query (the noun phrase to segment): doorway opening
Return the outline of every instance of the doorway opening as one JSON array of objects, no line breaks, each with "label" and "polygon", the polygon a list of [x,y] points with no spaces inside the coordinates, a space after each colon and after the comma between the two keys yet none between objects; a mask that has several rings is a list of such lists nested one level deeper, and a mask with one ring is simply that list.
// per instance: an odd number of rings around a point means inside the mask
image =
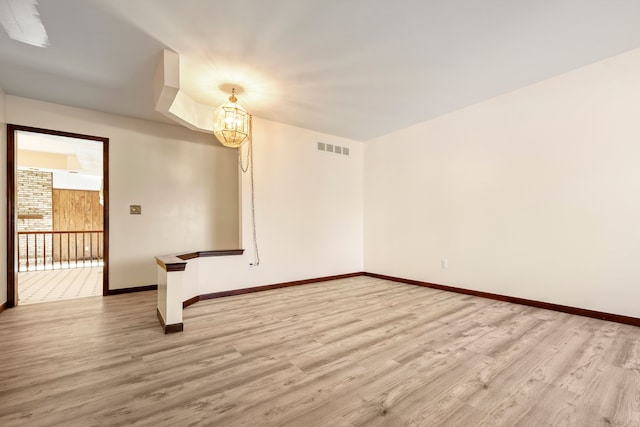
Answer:
[{"label": "doorway opening", "polygon": [[7,150],[8,249],[7,306],[101,295],[108,294],[108,138],[98,137],[8,124]]}]

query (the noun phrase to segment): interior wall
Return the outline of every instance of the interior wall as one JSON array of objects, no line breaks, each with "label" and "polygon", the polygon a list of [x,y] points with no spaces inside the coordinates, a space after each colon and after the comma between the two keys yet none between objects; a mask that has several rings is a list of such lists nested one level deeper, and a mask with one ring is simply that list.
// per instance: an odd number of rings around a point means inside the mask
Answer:
[{"label": "interior wall", "polygon": [[[366,144],[365,169],[365,267],[366,271],[620,314],[640,317],[640,270],[637,256],[640,252],[640,76],[640,50],[635,50],[374,140]],[[442,259],[448,260],[448,268],[441,268]]]},{"label": "interior wall", "polygon": [[[257,236],[259,245],[260,264],[257,268],[248,266],[254,261],[251,224],[250,173],[242,174],[243,216],[243,246],[246,250],[244,256],[201,258],[189,262],[187,272],[191,278],[194,271],[199,279],[186,281],[185,298],[220,291],[363,271],[362,249],[363,235],[363,144],[359,142],[265,120],[254,118],[255,191]],[[317,150],[317,141],[349,148],[349,156]]]},{"label": "interior wall", "polygon": [[[8,123],[91,135],[109,138],[109,195],[110,199],[109,282],[111,290],[158,283],[154,256],[167,253],[186,252],[196,250],[237,248],[239,227],[237,158],[234,150],[227,149],[212,140],[213,136],[188,130],[178,126],[135,119],[7,95],[7,109],[6,118]],[[142,215],[129,215],[129,205],[142,205]],[[3,208],[1,215],[4,225],[6,213]]]},{"label": "interior wall", "polygon": [[[7,149],[6,142],[6,95],[2,88],[0,88],[0,152],[6,161],[6,153]],[[7,299],[7,287],[6,280],[7,276],[6,265],[6,244],[2,243],[0,245],[0,305],[6,303]],[[6,228],[7,224],[6,211],[6,197],[0,197],[0,242],[6,242]],[[6,162],[0,161],[0,187],[5,195],[6,193]]]}]

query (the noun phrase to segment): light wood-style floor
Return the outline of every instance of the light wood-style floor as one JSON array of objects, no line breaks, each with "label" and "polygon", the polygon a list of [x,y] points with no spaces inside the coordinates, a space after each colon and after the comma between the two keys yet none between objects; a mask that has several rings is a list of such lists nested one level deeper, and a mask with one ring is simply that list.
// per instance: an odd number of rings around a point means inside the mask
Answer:
[{"label": "light wood-style floor", "polygon": [[19,307],[0,314],[0,426],[80,425],[217,426],[418,426],[640,426],[640,328],[365,277],[334,281],[200,302],[184,310],[185,332],[164,336],[155,315],[155,291]]}]

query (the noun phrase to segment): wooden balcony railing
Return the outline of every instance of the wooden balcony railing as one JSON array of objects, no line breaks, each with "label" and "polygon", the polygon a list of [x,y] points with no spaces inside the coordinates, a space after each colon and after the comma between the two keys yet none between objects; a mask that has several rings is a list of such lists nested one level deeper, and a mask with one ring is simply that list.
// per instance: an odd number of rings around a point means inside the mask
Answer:
[{"label": "wooden balcony railing", "polygon": [[18,258],[18,271],[28,271],[96,266],[103,266],[103,256],[104,236],[102,230],[91,230],[87,231],[36,231],[18,232],[17,246]]}]

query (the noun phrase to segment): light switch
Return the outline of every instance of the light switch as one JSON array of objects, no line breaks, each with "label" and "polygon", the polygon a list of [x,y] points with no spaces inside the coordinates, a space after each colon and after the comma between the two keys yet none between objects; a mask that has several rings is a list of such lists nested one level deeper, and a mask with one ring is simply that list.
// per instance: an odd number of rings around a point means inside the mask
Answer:
[{"label": "light switch", "polygon": [[141,215],[141,205],[130,205],[130,214],[133,215]]}]

